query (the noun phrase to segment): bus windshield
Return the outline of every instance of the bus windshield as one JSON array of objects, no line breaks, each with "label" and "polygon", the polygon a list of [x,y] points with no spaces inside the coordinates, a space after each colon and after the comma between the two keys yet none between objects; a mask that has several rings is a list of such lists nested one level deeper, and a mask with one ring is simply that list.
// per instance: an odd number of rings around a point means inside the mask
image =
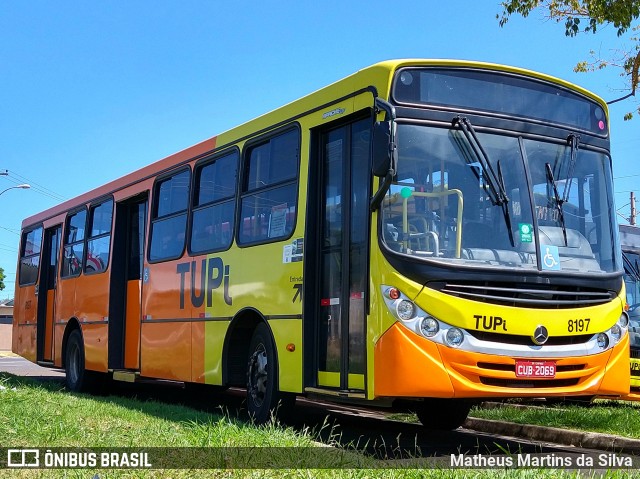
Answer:
[{"label": "bus windshield", "polygon": [[390,251],[417,259],[450,263],[460,266],[511,268],[582,273],[605,273],[617,271],[621,268],[615,222],[612,213],[611,169],[609,159],[605,154],[577,147],[575,142],[555,143],[484,133],[473,133],[486,155],[481,155],[461,129],[437,127],[400,123],[397,130],[398,156],[397,175],[383,202],[381,220],[383,242]]}]

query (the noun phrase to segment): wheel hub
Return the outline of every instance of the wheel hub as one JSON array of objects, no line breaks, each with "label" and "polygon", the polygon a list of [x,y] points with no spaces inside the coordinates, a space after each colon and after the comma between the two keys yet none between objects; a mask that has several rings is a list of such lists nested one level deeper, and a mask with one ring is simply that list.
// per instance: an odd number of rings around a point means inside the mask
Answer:
[{"label": "wheel hub", "polygon": [[265,399],[268,378],[267,367],[267,357],[266,350],[263,344],[259,344],[251,356],[249,362],[249,368],[248,387],[252,400],[257,407],[261,407]]}]

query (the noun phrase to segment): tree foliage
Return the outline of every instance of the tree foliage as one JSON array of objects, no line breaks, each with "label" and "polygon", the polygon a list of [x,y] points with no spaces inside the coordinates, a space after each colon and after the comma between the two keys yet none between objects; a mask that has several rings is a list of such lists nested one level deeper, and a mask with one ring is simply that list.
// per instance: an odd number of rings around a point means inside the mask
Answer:
[{"label": "tree foliage", "polygon": [[0,291],[4,290],[5,286],[4,282],[5,276],[3,268],[0,267]]},{"label": "tree foliage", "polygon": [[[572,37],[580,33],[596,33],[601,26],[612,25],[616,30],[618,38],[628,34],[629,47],[622,50],[615,51],[610,58],[603,58],[594,51],[589,52],[593,61],[580,61],[573,70],[580,72],[594,71],[608,67],[620,68],[621,75],[627,79],[628,94],[614,101],[625,99],[635,95],[639,81],[640,59],[640,42],[638,36],[640,26],[637,22],[640,12],[640,0],[508,0],[501,3],[503,10],[502,14],[497,16],[500,26],[504,26],[512,15],[519,14],[526,18],[534,9],[546,10],[546,18],[559,22],[564,21],[566,35]],[[625,119],[631,119],[632,113],[625,114]],[[640,114],[640,106],[636,109]]]}]

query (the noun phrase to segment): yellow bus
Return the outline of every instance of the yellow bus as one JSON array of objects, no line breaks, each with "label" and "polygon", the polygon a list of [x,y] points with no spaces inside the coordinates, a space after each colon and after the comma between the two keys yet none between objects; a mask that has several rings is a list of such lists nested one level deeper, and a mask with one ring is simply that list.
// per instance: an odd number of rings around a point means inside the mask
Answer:
[{"label": "yellow bus", "polygon": [[110,378],[128,381],[150,378],[247,389],[247,409],[257,422],[267,421],[278,404],[287,412],[297,395],[383,407],[412,409],[428,428],[458,428],[474,402],[484,398],[622,395],[629,392],[629,340],[621,254],[613,204],[607,104],[590,92],[547,75],[501,65],[457,60],[397,60],[378,63],[298,100],[65,203],[23,220],[13,334],[13,351],[39,364],[65,368],[68,389],[86,391]]}]

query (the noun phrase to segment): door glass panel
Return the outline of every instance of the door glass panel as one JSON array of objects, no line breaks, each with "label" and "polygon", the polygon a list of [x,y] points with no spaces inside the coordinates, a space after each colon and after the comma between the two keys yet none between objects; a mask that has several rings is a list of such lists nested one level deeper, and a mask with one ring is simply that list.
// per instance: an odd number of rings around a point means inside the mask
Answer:
[{"label": "door glass panel", "polygon": [[142,279],[143,263],[144,239],[146,212],[146,201],[132,205],[129,209],[129,223],[130,227],[128,271],[127,276],[127,280]]},{"label": "door glass panel", "polygon": [[51,233],[51,239],[49,261],[47,277],[47,289],[54,289],[56,285],[57,271],[58,262],[60,246],[61,228],[57,226]]},{"label": "door glass panel", "polygon": [[364,374],[366,365],[365,293],[367,288],[367,254],[369,223],[369,174],[369,150],[370,122],[367,118],[352,125],[351,138],[351,160],[350,251],[350,263],[349,274],[350,278],[349,311],[349,374]]},{"label": "door glass panel", "polygon": [[341,363],[342,333],[342,308],[341,304],[342,287],[342,257],[343,230],[342,221],[343,161],[343,146],[345,142],[345,133],[343,128],[328,133],[324,145],[324,165],[323,246],[323,267],[321,287],[320,322],[320,353],[319,370],[324,371],[339,372]]}]

